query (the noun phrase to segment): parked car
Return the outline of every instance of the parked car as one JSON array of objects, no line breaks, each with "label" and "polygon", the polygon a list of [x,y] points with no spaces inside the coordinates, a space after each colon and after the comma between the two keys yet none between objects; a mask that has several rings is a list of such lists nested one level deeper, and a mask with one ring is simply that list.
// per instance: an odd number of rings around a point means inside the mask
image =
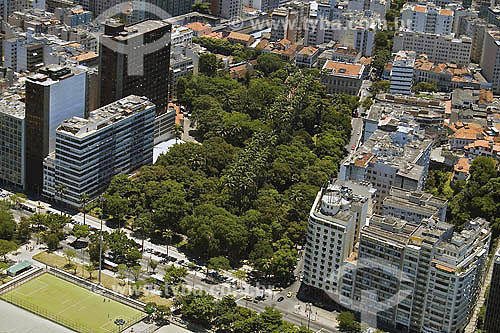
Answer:
[{"label": "parked car", "polygon": [[281,295],[277,300],[277,302],[282,302],[284,299],[283,295],[282,297]]}]

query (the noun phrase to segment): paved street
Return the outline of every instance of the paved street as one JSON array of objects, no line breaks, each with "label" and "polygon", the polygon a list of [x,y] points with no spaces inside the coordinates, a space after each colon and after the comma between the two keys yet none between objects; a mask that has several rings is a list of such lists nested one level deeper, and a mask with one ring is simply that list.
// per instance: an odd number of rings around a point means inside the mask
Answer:
[{"label": "paved street", "polygon": [[[188,270],[188,275],[184,280],[184,286],[189,290],[203,290],[217,298],[230,294],[234,296],[240,306],[244,306],[259,312],[264,311],[265,307],[274,306],[282,313],[285,319],[297,325],[308,325],[315,332],[336,332],[335,312],[329,312],[312,306],[310,313],[305,311],[306,303],[302,302],[295,297],[300,285],[299,280],[281,292],[274,292],[271,287],[257,286],[252,286],[248,282],[238,281],[236,286],[227,282],[219,283],[209,283],[205,278],[205,267],[200,271]],[[161,262],[162,258],[150,253],[144,252],[140,263],[146,271],[150,259]],[[177,258],[177,262],[172,264],[179,266],[178,261],[183,260],[188,263],[188,258],[174,247],[170,246],[168,255]],[[60,212],[46,203],[27,201],[26,205],[37,207],[43,207],[42,211],[50,211],[54,213]],[[156,251],[167,253],[166,246],[154,244],[146,240],[143,245],[145,249],[150,248]],[[39,248],[33,251],[21,251],[16,260],[30,260],[32,256],[41,251]],[[86,214],[86,224],[99,229],[101,220]],[[76,262],[83,263],[88,261],[88,256],[83,249],[76,251]],[[62,244],[64,248],[57,253],[63,255],[64,249],[72,248],[69,244],[74,241],[74,236],[69,236]],[[160,263],[153,277],[162,279],[165,265]],[[14,215],[17,221],[22,216],[28,216],[33,213],[25,211],[13,210]],[[122,229],[131,238],[141,245],[142,240],[132,236],[131,230]],[[79,223],[83,223],[83,214],[72,215],[72,219]],[[302,270],[303,260],[299,260],[297,267],[296,276]],[[255,303],[254,298],[263,295],[267,296],[265,300]],[[115,230],[103,223],[103,230],[111,232]],[[228,272],[222,272],[226,276],[234,280],[233,276]],[[107,274],[113,275],[114,272],[103,270]],[[276,302],[279,297],[283,297],[282,302]],[[67,225],[67,232],[71,229],[72,225]],[[292,293],[291,297],[287,297],[288,292]],[[159,290],[153,291],[159,295]],[[251,297],[250,301],[245,297]]]},{"label": "paved street", "polygon": [[350,153],[354,152],[357,148],[362,134],[363,124],[363,119],[361,118],[352,118],[351,122],[352,128],[352,132],[351,137],[349,143],[345,146],[346,150]]}]

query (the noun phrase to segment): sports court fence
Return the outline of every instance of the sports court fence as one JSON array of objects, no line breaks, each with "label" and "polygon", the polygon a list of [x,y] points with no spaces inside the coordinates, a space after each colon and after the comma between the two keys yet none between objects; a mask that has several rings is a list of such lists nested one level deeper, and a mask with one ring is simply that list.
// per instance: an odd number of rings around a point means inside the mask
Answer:
[{"label": "sports court fence", "polygon": [[[69,319],[59,315],[51,311],[46,308],[42,307],[30,302],[23,298],[16,296],[12,294],[2,295],[1,298],[6,301],[14,305],[24,309],[37,315],[43,317],[68,328],[81,333],[95,333],[95,331],[84,324],[80,322]],[[133,325],[145,317],[142,315],[138,315],[128,320],[124,320],[124,324],[119,327],[111,328],[112,329],[107,328],[106,330],[110,333],[118,333],[127,328]]]},{"label": "sports court fence", "polygon": [[[0,287],[0,298],[14,305],[78,332],[85,333],[95,333],[92,329],[82,323],[63,317],[44,308],[12,294],[4,294],[31,280],[47,272],[55,276],[94,292],[141,311],[144,311],[145,303],[139,301],[125,296],[106,288],[102,286],[59,269],[55,267],[46,266],[46,268],[36,267],[36,269],[29,271],[20,277],[8,282]],[[118,333],[127,328],[139,322],[145,318],[146,314],[142,313],[124,321],[123,325],[118,326],[112,329],[107,329],[111,333]]]},{"label": "sports court fence", "polygon": [[144,311],[146,304],[142,302],[126,296],[121,294],[117,292],[104,287],[103,286],[67,272],[52,266],[48,266],[48,272],[58,277],[70,282],[78,285],[86,289],[112,299],[140,311]]},{"label": "sports court fence", "polygon": [[14,289],[20,285],[25,283],[39,276],[45,272],[44,268],[36,267],[35,268],[30,270],[18,277],[17,277],[10,281],[0,286],[0,295],[1,295],[13,289]]},{"label": "sports court fence", "polygon": [[[6,301],[14,305],[40,316],[50,320],[56,323],[64,326],[75,331],[83,333],[93,333],[92,329],[83,324],[60,316],[44,308],[30,302],[25,299],[16,296],[12,294],[2,295],[1,298]],[[119,332],[118,327],[117,330],[112,332]]]}]

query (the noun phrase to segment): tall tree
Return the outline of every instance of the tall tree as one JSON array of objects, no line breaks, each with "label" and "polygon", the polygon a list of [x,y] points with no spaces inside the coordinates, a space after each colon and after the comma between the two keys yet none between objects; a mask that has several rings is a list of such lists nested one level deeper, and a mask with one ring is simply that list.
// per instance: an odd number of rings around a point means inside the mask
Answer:
[{"label": "tall tree", "polygon": [[148,215],[141,215],[135,219],[133,223],[133,228],[139,232],[142,242],[141,249],[143,253],[144,251],[144,242],[147,237],[147,235],[151,232],[153,225]]},{"label": "tall tree", "polygon": [[13,238],[16,227],[16,224],[13,216],[11,212],[7,211],[0,210],[0,239],[8,240],[12,240]]},{"label": "tall tree", "polygon": [[3,258],[3,261],[6,262],[7,260],[6,255],[11,252],[17,250],[18,247],[16,243],[11,241],[0,239],[0,256],[4,257]]},{"label": "tall tree", "polygon": [[219,60],[216,56],[215,54],[208,53],[204,53],[200,55],[199,62],[199,72],[207,75],[212,76],[216,74],[217,70],[220,66],[219,64]]},{"label": "tall tree", "polygon": [[90,199],[88,194],[87,193],[83,193],[81,196],[80,203],[82,204],[83,220],[83,224],[86,225],[86,219],[87,207],[86,207]]}]

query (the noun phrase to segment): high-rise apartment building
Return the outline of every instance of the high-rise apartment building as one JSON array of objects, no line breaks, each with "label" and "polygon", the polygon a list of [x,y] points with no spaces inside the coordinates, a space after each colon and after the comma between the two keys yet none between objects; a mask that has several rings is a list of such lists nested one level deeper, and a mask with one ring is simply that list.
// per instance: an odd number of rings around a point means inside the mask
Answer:
[{"label": "high-rise apartment building", "polygon": [[413,82],[413,75],[416,57],[415,52],[411,51],[408,52],[404,51],[400,51],[395,54],[390,75],[390,93],[395,94],[399,94],[410,95]]},{"label": "high-rise apartment building", "polygon": [[307,4],[296,1],[288,2],[286,6],[275,9],[271,15],[272,22],[271,29],[271,41],[278,41],[285,38],[293,43],[300,41],[305,35],[305,21],[309,15],[309,5]]},{"label": "high-rise apartment building", "polygon": [[40,69],[38,73],[29,76],[26,80],[26,94],[25,98],[26,108],[26,127],[25,150],[26,154],[25,171],[25,182],[28,190],[41,193],[43,182],[43,159],[51,152],[55,151],[56,147],[55,131],[62,121],[75,116],[84,117],[86,106],[86,67],[64,67],[56,65],[52,65]]},{"label": "high-rise apartment building", "polygon": [[101,38],[100,45],[100,59],[99,72],[101,85],[100,90],[100,98],[101,106],[109,104],[121,98],[131,95],[146,96],[157,106],[157,113],[165,112],[168,102],[169,85],[170,41],[171,25],[162,21],[154,20],[148,20],[126,26],[122,24],[106,25],[104,34]]},{"label": "high-rise apartment building", "polygon": [[393,49],[394,53],[401,51],[415,51],[417,55],[424,54],[428,55],[428,60],[435,63],[454,63],[461,66],[469,65],[470,61],[472,42],[471,38],[463,36],[456,38],[452,35],[442,35],[411,31],[406,29],[402,29],[395,33]]},{"label": "high-rise apartment building", "polygon": [[392,187],[388,195],[384,199],[382,205],[382,215],[387,216],[391,216],[413,223],[420,223],[424,218],[437,217],[440,221],[445,222],[446,218],[447,200],[434,196],[426,192],[418,191],[410,191],[394,187]]},{"label": "high-rise apartment building", "polygon": [[377,20],[367,19],[362,12],[342,11],[339,13],[332,11],[328,4],[311,2],[309,9],[309,16],[305,24],[304,45],[309,45],[314,46],[333,41],[340,44],[359,50],[363,56],[368,57],[372,56],[374,47],[374,39],[375,35],[381,28]]},{"label": "high-rise apartment building", "polygon": [[481,61],[483,49],[484,37],[485,33],[488,29],[488,25],[484,19],[477,17],[465,16],[460,18],[458,32],[460,36],[465,36],[470,37],[472,41],[471,50],[471,61],[475,63],[480,63]]},{"label": "high-rise apartment building", "polygon": [[6,91],[0,97],[0,182],[9,184],[9,185],[24,189],[25,184],[24,180],[25,158],[25,104],[21,96],[14,92]]},{"label": "high-rise apartment building", "polygon": [[395,218],[375,215],[370,218],[370,223],[361,229],[356,268],[348,278],[354,281],[353,288],[345,294],[352,297],[351,309],[375,315],[378,323],[390,328],[412,333],[429,332],[462,332],[471,317],[481,286],[482,277],[488,258],[488,251],[491,237],[488,222],[479,218],[467,222],[461,232],[454,231],[453,225],[432,218],[423,220],[419,225]]},{"label": "high-rise apartment building", "polygon": [[242,0],[242,2],[243,6],[256,9],[261,11],[264,12],[271,12],[277,8],[279,7],[280,1],[278,0]]},{"label": "high-rise apartment building", "polygon": [[[385,197],[389,194],[391,187],[395,187],[410,190],[419,190],[423,189],[428,169],[431,149],[433,145],[433,140],[427,138],[415,128],[398,125],[394,131],[388,132],[378,129],[369,137],[357,151],[346,158],[340,165],[339,180],[368,181],[377,189],[375,207],[374,211],[379,215],[382,211],[382,203]],[[390,117],[386,120],[390,122]]]},{"label": "high-rise apartment building", "polygon": [[240,19],[242,12],[242,0],[211,0],[211,10],[213,15],[221,17],[227,19]]},{"label": "high-rise apartment building", "polygon": [[417,32],[422,32],[436,34],[442,34],[446,35],[451,34],[453,30],[454,12],[449,9],[442,9],[430,3],[425,6],[412,4],[405,4],[401,14],[401,25],[409,30]]},{"label": "high-rise apartment building", "polygon": [[[48,157],[45,163],[45,178],[44,195],[61,200],[73,207],[80,207],[82,194],[86,193],[92,198],[105,189],[114,176],[121,174],[126,174],[138,169],[143,165],[152,164],[154,140],[153,136],[155,112],[155,105],[145,97],[130,95],[111,104],[92,111],[88,119],[75,117],[62,121],[56,132],[57,144],[55,154]],[[66,191],[63,197],[59,199],[56,189],[58,185],[63,185]]]},{"label": "high-rise apartment building", "polygon": [[500,31],[497,29],[493,29],[486,31],[484,38],[483,53],[480,65],[481,65],[482,71],[483,76],[492,84],[492,89],[495,94],[500,93]]},{"label": "high-rise apartment building", "polygon": [[494,255],[493,271],[491,279],[491,283],[487,302],[486,313],[484,318],[483,331],[488,332],[493,332],[497,331],[500,327],[500,248]]},{"label": "high-rise apartment building", "polygon": [[314,203],[310,212],[304,252],[304,283],[309,286],[321,289],[329,293],[336,293],[341,289],[338,279],[343,263],[353,251],[358,238],[360,229],[365,225],[367,216],[371,215],[371,199],[376,191],[367,183],[360,183],[336,180],[331,182],[319,191]]},{"label": "high-rise apartment building", "polygon": [[7,22],[8,17],[14,12],[17,11],[22,11],[26,9],[30,8],[31,1],[27,0],[0,0],[0,18]]}]

